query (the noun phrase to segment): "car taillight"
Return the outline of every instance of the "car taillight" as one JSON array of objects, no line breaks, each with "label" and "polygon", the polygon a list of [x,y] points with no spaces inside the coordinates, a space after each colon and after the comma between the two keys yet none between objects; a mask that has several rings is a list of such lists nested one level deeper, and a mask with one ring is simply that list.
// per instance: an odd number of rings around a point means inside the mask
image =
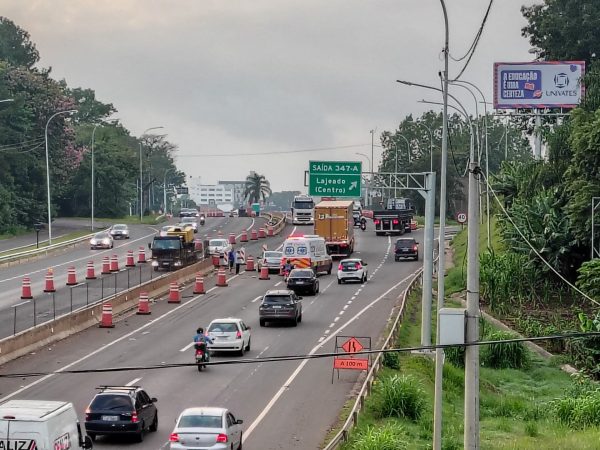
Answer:
[{"label": "car taillight", "polygon": [[87,421],[91,420],[91,412],[89,408],[87,410],[86,408],[85,415],[85,421]]},{"label": "car taillight", "polygon": [[414,245],[413,248],[413,250],[417,251],[418,250],[418,246],[416,245]]},{"label": "car taillight", "polygon": [[228,441],[227,435],[222,433],[221,433],[217,435],[216,442],[219,443],[227,443]]},{"label": "car taillight", "polygon": [[139,419],[138,418],[137,412],[133,412],[131,416],[131,422],[134,423],[138,423]]},{"label": "car taillight", "polygon": [[380,222],[380,220],[376,219],[374,221],[375,226],[376,224],[377,226]]},{"label": "car taillight", "polygon": [[236,334],[236,338],[239,339],[243,336],[242,335],[240,331],[238,330]]},{"label": "car taillight", "polygon": [[356,264],[356,267],[355,265],[356,270],[358,270],[362,269],[362,268],[361,264]]},{"label": "car taillight", "polygon": [[179,438],[177,433],[171,433],[169,439],[170,442],[179,442]]},{"label": "car taillight", "polygon": [[398,219],[393,219],[392,223],[395,225],[397,225],[399,223]]},{"label": "car taillight", "polygon": [[341,264],[339,264],[338,269],[338,270],[342,271],[340,270],[343,270],[343,268]]}]

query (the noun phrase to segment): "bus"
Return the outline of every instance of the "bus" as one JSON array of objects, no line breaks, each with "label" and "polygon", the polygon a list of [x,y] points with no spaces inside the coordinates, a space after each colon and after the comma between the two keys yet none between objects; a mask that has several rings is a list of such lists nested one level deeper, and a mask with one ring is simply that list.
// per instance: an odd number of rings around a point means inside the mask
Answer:
[{"label": "bus", "polygon": [[295,196],[291,206],[292,220],[292,224],[299,225],[305,224],[310,225],[314,224],[314,210],[315,204],[313,198],[309,196],[303,195]]}]

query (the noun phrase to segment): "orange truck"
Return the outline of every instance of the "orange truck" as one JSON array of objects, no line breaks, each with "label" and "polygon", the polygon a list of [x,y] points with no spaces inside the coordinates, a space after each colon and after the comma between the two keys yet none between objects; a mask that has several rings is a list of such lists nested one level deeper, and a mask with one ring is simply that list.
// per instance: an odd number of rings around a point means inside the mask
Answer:
[{"label": "orange truck", "polygon": [[346,257],[352,254],[354,250],[354,236],[353,201],[322,201],[315,206],[314,219],[315,223],[314,228],[315,234],[324,237],[328,254],[333,257]]}]

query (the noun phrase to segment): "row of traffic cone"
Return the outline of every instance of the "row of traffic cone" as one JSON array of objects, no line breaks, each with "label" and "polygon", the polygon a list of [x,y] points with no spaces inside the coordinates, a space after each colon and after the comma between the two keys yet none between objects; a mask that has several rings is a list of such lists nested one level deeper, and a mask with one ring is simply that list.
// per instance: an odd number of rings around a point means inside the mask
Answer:
[{"label": "row of traffic cone", "polygon": [[[110,258],[107,256],[103,258],[101,274],[109,274],[119,271],[118,256],[113,254]],[[45,284],[43,292],[48,293],[56,292],[53,269],[49,268],[45,276]],[[29,277],[24,277],[22,283],[22,292],[21,299],[32,299],[31,280]],[[76,270],[72,265],[68,269],[66,286],[72,286],[77,285]],[[93,261],[88,261],[86,271],[86,280],[91,280],[96,279],[95,270]],[[128,250],[125,267],[135,267],[133,250]],[[141,246],[138,255],[138,263],[146,263],[145,250]]]}]

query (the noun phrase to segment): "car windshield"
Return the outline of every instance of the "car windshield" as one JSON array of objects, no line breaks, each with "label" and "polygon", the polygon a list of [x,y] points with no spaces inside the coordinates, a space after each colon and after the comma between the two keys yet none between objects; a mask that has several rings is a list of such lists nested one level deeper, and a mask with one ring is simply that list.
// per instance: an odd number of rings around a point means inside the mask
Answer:
[{"label": "car windshield", "polygon": [[343,269],[351,268],[353,269],[360,265],[360,261],[356,260],[350,260],[348,261],[342,261],[341,264]]},{"label": "car windshield", "polygon": [[131,411],[133,407],[131,398],[127,395],[117,395],[112,394],[108,395],[98,395],[95,397],[90,405],[90,410],[103,410],[126,411]]},{"label": "car windshield", "polygon": [[110,236],[106,233],[99,233],[94,236],[94,239],[99,240],[108,239],[109,237]]},{"label": "car windshield", "polygon": [[292,278],[310,278],[314,275],[312,270],[306,270],[296,269],[291,271],[289,277]]},{"label": "car windshield", "polygon": [[264,258],[280,258],[282,257],[282,253],[281,252],[271,251],[266,251],[268,252],[264,252]]},{"label": "car windshield", "polygon": [[230,332],[228,333],[238,332],[237,327],[235,323],[224,323],[221,322],[217,323],[212,323],[209,328],[208,332]]},{"label": "car windshield", "polygon": [[160,250],[179,249],[180,247],[180,241],[177,237],[177,239],[157,239],[153,241],[152,249],[156,249]]},{"label": "car windshield", "polygon": [[221,247],[226,246],[226,241],[221,239],[212,239],[209,241],[209,245],[212,246]]},{"label": "car windshield", "polygon": [[222,428],[222,416],[195,415],[187,415],[181,417],[179,422],[177,426],[180,428]]},{"label": "car windshield", "polygon": [[264,303],[290,303],[292,298],[288,295],[266,295],[263,300]]},{"label": "car windshield", "polygon": [[125,230],[127,229],[127,225],[121,224],[117,224],[113,226],[114,231],[115,230]]},{"label": "car windshield", "polygon": [[413,239],[404,239],[396,241],[396,245],[398,247],[403,247],[412,246],[416,244],[415,240]]}]

